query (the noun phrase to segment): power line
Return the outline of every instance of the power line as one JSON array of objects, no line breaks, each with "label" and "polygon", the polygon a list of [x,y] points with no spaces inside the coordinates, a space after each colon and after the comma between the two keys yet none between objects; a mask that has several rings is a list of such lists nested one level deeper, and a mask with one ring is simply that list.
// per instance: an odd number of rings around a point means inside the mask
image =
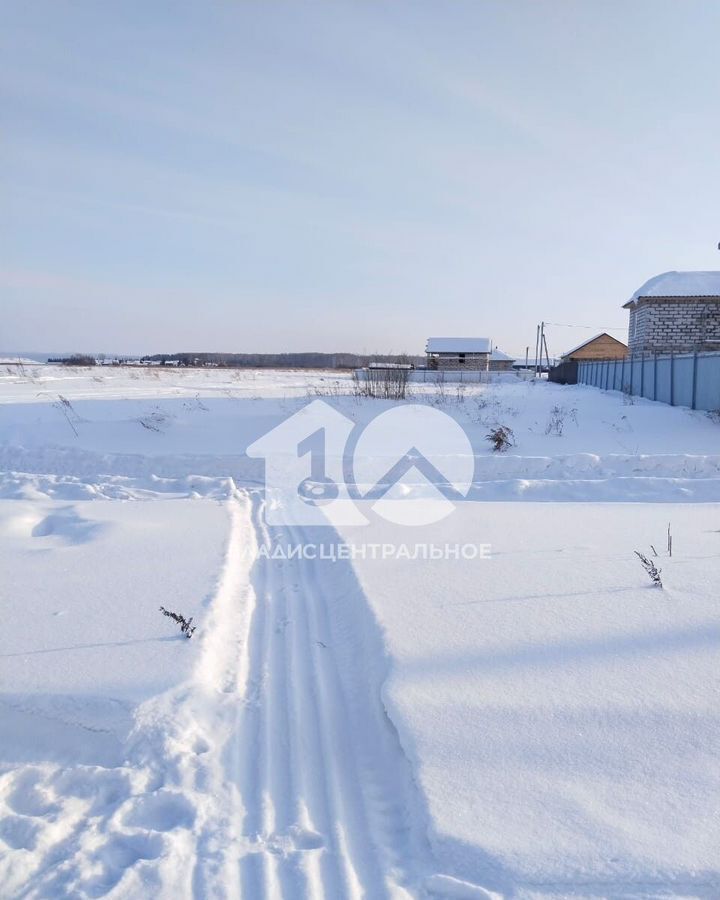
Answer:
[{"label": "power line", "polygon": [[558,327],[566,327],[575,328],[592,329],[590,330],[601,328],[605,331],[623,331],[627,330],[627,325],[614,327],[589,326],[576,324],[562,323],[545,322],[545,325],[552,325]]}]

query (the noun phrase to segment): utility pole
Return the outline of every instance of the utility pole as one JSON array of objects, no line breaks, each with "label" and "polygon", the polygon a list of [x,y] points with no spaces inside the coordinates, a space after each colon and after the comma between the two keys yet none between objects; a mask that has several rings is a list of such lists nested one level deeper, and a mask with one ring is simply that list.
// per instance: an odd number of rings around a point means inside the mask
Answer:
[{"label": "utility pole", "polygon": [[546,360],[548,372],[549,374],[550,364],[549,352],[548,350],[546,338],[543,330],[543,344],[544,344]]},{"label": "utility pole", "polygon": [[535,366],[535,376],[537,377],[539,373],[538,363],[539,359],[540,330],[540,325],[538,325],[536,331],[536,348],[534,364]]},{"label": "utility pole", "polygon": [[541,372],[542,366],[542,362],[543,344],[545,339],[544,334],[544,321],[540,323],[539,338],[539,353],[536,357],[537,366],[537,370],[538,376]]}]

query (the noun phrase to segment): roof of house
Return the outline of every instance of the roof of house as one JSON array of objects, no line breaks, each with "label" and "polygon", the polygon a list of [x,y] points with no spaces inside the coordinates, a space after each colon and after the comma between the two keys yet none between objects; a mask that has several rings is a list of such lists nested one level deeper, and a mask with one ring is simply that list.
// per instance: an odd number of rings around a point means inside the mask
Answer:
[{"label": "roof of house", "polygon": [[491,353],[491,342],[489,338],[480,337],[470,338],[446,337],[432,337],[427,340],[426,352],[431,353]]},{"label": "roof of house", "polygon": [[490,359],[493,361],[509,361],[514,360],[514,358],[495,348],[490,355]]},{"label": "roof of house", "polygon": [[720,297],[720,271],[688,271],[684,272],[670,271],[655,276],[644,283],[622,307],[626,308],[641,298],[663,297]]},{"label": "roof of house", "polygon": [[562,354],[562,359],[576,352],[592,343],[599,338],[603,337],[607,337],[619,344],[626,346],[623,342],[605,332],[602,332],[576,346]]},{"label": "roof of house", "polygon": [[[534,357],[528,357],[527,363],[525,357],[515,358],[513,365],[514,368],[526,368],[526,364],[528,368],[536,368],[536,366],[546,367],[548,363],[546,358],[544,356],[538,360]],[[550,366],[554,366],[559,362],[558,358],[550,357]]]},{"label": "roof of house", "polygon": [[413,368],[412,364],[406,363],[384,362],[370,362],[368,368],[373,369],[390,369],[409,370]]}]

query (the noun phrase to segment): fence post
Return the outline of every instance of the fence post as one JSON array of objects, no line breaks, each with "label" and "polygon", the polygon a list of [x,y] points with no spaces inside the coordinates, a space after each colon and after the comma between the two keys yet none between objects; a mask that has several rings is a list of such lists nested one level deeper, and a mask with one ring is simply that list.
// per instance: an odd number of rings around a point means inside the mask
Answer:
[{"label": "fence post", "polygon": [[675,361],[674,352],[670,350],[670,405],[673,406],[675,405],[674,400],[674,389]]},{"label": "fence post", "polygon": [[653,379],[653,401],[657,401],[657,351],[654,354]]},{"label": "fence post", "polygon": [[698,355],[697,351],[694,351],[693,356],[693,365],[692,388],[692,400],[691,409],[695,410],[696,408],[697,377],[697,367]]},{"label": "fence post", "polygon": [[624,392],[625,386],[625,361],[626,357],[624,356],[622,360],[621,375],[621,384],[620,388],[622,392]]},{"label": "fence post", "polygon": [[644,397],[644,350],[641,354],[640,361],[640,398]]}]

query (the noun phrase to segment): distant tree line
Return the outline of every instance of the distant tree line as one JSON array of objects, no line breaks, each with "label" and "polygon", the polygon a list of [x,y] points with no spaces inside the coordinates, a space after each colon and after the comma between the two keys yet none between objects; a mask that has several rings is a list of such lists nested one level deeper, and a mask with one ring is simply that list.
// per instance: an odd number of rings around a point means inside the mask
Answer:
[{"label": "distant tree line", "polygon": [[[425,357],[403,354],[381,354],[365,355],[346,353],[321,353],[317,352],[266,354],[232,353],[185,353],[145,355],[139,359],[140,363],[164,366],[169,365],[185,367],[280,368],[354,369],[368,366],[372,363],[384,363],[424,365]],[[137,364],[138,358],[120,357],[106,360],[105,355],[74,354],[66,357],[49,358],[47,362],[69,366],[93,366],[107,362],[112,365]]]},{"label": "distant tree line", "polygon": [[96,366],[96,358],[93,356],[80,354],[76,354],[68,357],[48,358],[48,363],[52,363],[70,366]]},{"label": "distant tree line", "polygon": [[142,362],[165,364],[170,363],[186,367],[201,367],[206,366],[242,368],[326,368],[351,369],[366,366],[373,362],[422,364],[425,357],[411,357],[404,354],[376,355],[363,355],[344,353],[329,353],[307,352],[305,353],[258,354],[234,353],[192,353],[156,354],[142,357]]}]

